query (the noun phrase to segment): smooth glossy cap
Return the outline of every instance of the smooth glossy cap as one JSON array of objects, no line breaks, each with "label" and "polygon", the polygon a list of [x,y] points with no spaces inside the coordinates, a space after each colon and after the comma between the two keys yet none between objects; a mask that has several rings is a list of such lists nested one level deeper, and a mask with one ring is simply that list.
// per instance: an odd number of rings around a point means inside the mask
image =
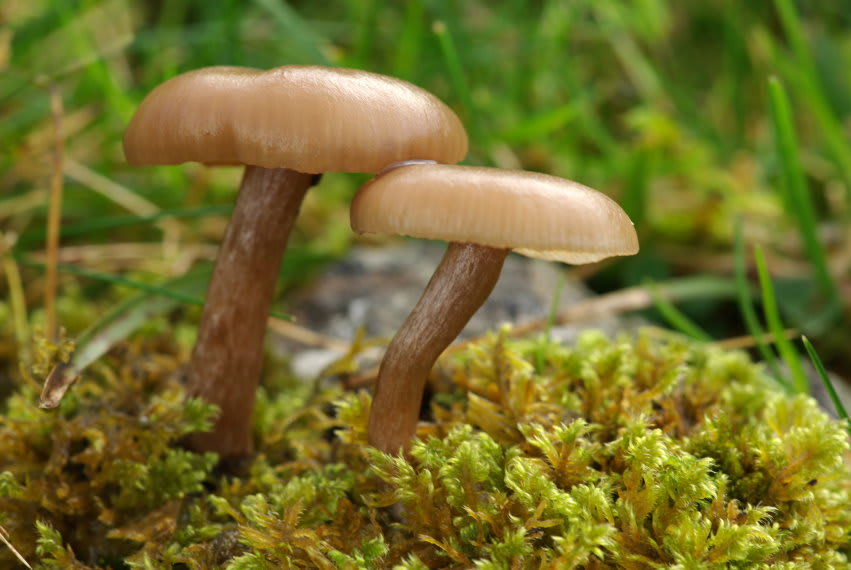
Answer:
[{"label": "smooth glossy cap", "polygon": [[156,87],[141,103],[124,134],[124,149],[128,163],[135,165],[175,164],[192,161],[214,164],[248,164],[270,168],[284,167],[306,173],[316,173],[336,171],[377,172],[389,163],[413,159],[428,159],[451,164],[464,158],[467,151],[467,136],[459,119],[450,108],[427,91],[401,80],[364,71],[316,66],[286,66],[266,71],[237,67],[209,67],[182,74]]},{"label": "smooth glossy cap", "polygon": [[352,229],[359,233],[389,233],[456,242],[469,242],[499,248],[511,249],[528,256],[577,264],[594,262],[611,256],[636,254],[638,250],[638,240],[633,224],[619,205],[604,194],[575,182],[538,173],[465,166],[423,164],[406,166],[390,170],[367,183],[356,194],[350,210]]}]

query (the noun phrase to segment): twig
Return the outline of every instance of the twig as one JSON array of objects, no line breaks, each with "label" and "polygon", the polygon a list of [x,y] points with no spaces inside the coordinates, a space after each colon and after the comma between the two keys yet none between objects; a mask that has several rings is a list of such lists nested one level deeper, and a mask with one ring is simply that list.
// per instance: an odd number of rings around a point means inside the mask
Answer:
[{"label": "twig", "polygon": [[[636,311],[653,305],[653,298],[645,286],[636,286],[589,298],[578,302],[557,313],[553,321],[555,325],[583,322],[601,318]],[[512,327],[508,334],[512,337],[520,337],[544,330],[550,316],[529,320]],[[486,336],[482,335],[464,340],[450,347],[447,352],[455,352],[464,348],[469,344],[482,341]]]},{"label": "twig", "polygon": [[331,349],[342,352],[346,352],[350,350],[351,343],[323,335],[289,321],[273,317],[269,317],[267,325],[273,332],[301,343],[308,346]]},{"label": "twig", "polygon": [[[713,342],[714,345],[727,350],[751,348],[757,345],[757,339],[752,335],[746,335],[718,340]],[[798,338],[800,332],[795,329],[785,329],[783,337],[790,339]],[[776,341],[774,334],[764,333],[761,338],[762,342],[770,345]]]},{"label": "twig", "polygon": [[[635,286],[588,298],[578,302],[558,312],[551,323],[557,325],[585,322],[606,317],[632,312],[652,306],[655,301],[646,286]],[[545,330],[552,315],[533,319],[512,326],[508,333],[510,337],[521,337]],[[357,388],[371,384],[377,376],[378,368],[376,367],[362,373],[348,382],[348,387]],[[680,286],[659,286],[659,295],[669,300],[673,301],[687,296],[686,287]],[[481,335],[463,340],[449,347],[444,354],[450,354],[462,350],[471,344],[482,341],[486,335]],[[697,285],[706,289],[706,285]],[[718,288],[717,283],[713,287]]]},{"label": "twig", "polygon": [[[652,305],[653,299],[644,286],[637,286],[590,298],[579,302],[557,313],[552,322],[558,325],[586,321],[594,319],[638,310]],[[548,322],[553,317],[549,315],[542,318],[536,318],[513,326],[507,334],[511,337],[520,337],[544,330]],[[354,389],[372,384],[377,376],[379,370],[376,366],[349,380],[347,385]],[[443,354],[450,354],[462,350],[471,344],[482,341],[486,335],[480,335],[463,340],[450,346]]]}]

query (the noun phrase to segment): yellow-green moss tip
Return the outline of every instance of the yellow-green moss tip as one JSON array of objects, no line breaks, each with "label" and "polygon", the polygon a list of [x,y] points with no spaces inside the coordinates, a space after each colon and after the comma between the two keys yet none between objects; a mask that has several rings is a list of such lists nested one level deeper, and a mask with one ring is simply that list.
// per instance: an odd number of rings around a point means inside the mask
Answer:
[{"label": "yellow-green moss tip", "polygon": [[[784,396],[746,355],[650,334],[614,340],[589,332],[570,348],[542,341],[509,341],[500,333],[443,361],[439,377],[454,380],[437,386],[431,410],[407,456],[389,456],[364,446],[369,395],[331,388],[317,392],[278,378],[261,393],[256,435],[260,454],[243,477],[213,478],[211,458],[180,451],[175,442],[188,426],[204,419],[209,409],[181,406],[181,388],[173,380],[174,361],[133,345],[99,378],[81,384],[73,407],[47,417],[19,394],[11,397],[0,423],[0,511],[20,550],[46,567],[92,568],[122,561],[130,567],[327,568],[464,568],[615,567],[845,567],[851,537],[851,490],[847,433],[809,398]],[[12,559],[0,549],[0,565]]]}]

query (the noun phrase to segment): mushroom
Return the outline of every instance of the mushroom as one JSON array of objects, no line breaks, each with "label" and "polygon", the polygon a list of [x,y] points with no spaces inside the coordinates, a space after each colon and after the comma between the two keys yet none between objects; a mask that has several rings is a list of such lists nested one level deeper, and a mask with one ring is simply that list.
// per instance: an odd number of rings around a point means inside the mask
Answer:
[{"label": "mushroom", "polygon": [[479,167],[427,164],[417,164],[388,169],[364,185],[354,197],[350,212],[352,229],[359,233],[389,233],[449,241],[448,248],[416,306],[391,341],[380,365],[369,419],[368,436],[370,444],[390,454],[406,448],[415,432],[423,393],[430,370],[440,354],[453,341],[490,294],[499,277],[505,259],[510,250],[533,257],[575,264],[591,263],[610,256],[635,254],[639,243],[632,223],[618,204],[604,194],[574,182],[544,174]]},{"label": "mushroom", "polygon": [[330,171],[377,172],[389,163],[418,158],[454,163],[466,156],[467,136],[457,116],[431,93],[403,81],[364,71],[313,66],[287,66],[265,71],[235,67],[211,67],[188,72],[160,84],[142,102],[125,132],[124,149],[128,162],[134,166],[172,164],[193,161],[214,165],[246,165],[235,208],[217,257],[188,370],[188,393],[217,405],[220,411],[212,431],[192,434],[186,444],[197,451],[217,451],[222,459],[235,459],[252,453],[251,418],[262,362],[265,327],[282,256],[301,203],[316,174]]}]

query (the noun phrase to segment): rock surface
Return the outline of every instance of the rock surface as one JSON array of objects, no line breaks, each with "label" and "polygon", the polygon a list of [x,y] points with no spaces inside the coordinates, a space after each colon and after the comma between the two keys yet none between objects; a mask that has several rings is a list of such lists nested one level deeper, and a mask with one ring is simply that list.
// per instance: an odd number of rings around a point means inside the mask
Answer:
[{"label": "rock surface", "polygon": [[[299,325],[328,337],[345,341],[352,340],[362,326],[367,338],[380,337],[389,340],[416,303],[443,255],[445,244],[411,240],[384,247],[357,246],[343,259],[327,268],[310,289],[297,294],[290,302],[290,311]],[[478,336],[507,322],[517,324],[544,317],[549,313],[555,295],[559,295],[559,308],[565,308],[589,297],[592,293],[580,282],[569,278],[561,279],[566,266],[512,254],[507,259],[501,276],[491,296],[471,320],[459,338]],[[281,348],[294,355],[292,362],[294,372],[301,377],[314,377],[324,366],[343,355],[340,350],[325,348],[306,348],[287,339],[280,339]],[[610,316],[578,324],[553,328],[552,338],[570,342],[582,330],[594,327],[611,333],[633,326],[636,321]]]},{"label": "rock surface", "polygon": [[[273,348],[291,356],[291,367],[296,376],[307,379],[320,375],[324,368],[344,355],[346,347],[362,327],[367,338],[382,340],[378,344],[385,346],[417,302],[446,249],[443,243],[409,240],[382,247],[356,246],[341,260],[331,265],[314,281],[313,286],[291,297],[289,310],[298,325],[337,342],[335,347],[312,347],[285,335],[273,337]],[[567,266],[512,254],[507,259],[500,278],[492,294],[460,335],[459,339],[475,337],[506,323],[518,325],[546,317],[550,310],[555,295],[559,295],[559,312],[591,298],[594,294],[580,281],[564,277]],[[597,329],[613,335],[620,331],[634,330],[647,322],[635,316],[609,314],[595,318],[584,318],[578,323],[553,327],[550,337],[569,345],[582,330]],[[835,415],[835,409],[814,368],[805,362],[813,395],[827,411]],[[364,370],[377,365],[384,350],[368,350],[359,358]],[[834,378],[834,385],[847,408],[851,400],[851,388],[841,378]]]}]

